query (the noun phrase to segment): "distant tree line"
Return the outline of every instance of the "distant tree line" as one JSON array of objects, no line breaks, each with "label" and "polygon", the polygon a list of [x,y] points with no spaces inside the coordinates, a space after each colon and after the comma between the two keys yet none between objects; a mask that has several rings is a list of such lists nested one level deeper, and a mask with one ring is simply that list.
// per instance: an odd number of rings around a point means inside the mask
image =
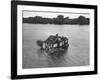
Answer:
[{"label": "distant tree line", "polygon": [[86,25],[90,24],[90,19],[83,16],[79,16],[78,18],[70,19],[69,17],[65,17],[65,19],[63,15],[59,15],[55,18],[47,18],[39,16],[32,17],[24,18],[23,19],[23,23],[27,23],[38,24],[73,24]]}]

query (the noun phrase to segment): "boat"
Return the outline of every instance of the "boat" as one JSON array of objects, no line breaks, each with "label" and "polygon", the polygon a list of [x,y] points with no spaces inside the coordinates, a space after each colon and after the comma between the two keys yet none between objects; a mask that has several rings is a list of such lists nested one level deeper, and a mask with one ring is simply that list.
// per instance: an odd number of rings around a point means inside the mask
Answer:
[{"label": "boat", "polygon": [[58,34],[54,35],[50,35],[45,41],[39,40],[37,40],[38,47],[39,45],[40,47],[40,48],[44,50],[48,53],[53,53],[57,52],[64,51],[68,48],[69,44],[68,43],[68,38],[63,36],[59,36]]}]

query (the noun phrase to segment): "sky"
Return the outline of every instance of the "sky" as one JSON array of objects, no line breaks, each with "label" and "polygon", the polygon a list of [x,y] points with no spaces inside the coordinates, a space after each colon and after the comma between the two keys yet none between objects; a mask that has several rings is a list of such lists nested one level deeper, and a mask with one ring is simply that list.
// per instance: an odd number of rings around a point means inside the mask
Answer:
[{"label": "sky", "polygon": [[25,18],[29,17],[40,16],[49,18],[53,18],[58,16],[59,15],[63,15],[65,17],[74,18],[78,18],[81,14],[81,16],[85,16],[85,17],[89,18],[90,15],[87,13],[79,13],[65,12],[53,12],[39,11],[23,11],[23,17]]}]

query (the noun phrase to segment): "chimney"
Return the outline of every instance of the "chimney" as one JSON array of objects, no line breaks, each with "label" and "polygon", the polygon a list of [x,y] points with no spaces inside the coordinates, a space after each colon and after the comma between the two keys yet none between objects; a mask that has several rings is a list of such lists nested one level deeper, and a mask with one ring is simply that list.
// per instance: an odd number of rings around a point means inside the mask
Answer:
[{"label": "chimney", "polygon": [[56,34],[56,37],[58,37],[58,34]]}]

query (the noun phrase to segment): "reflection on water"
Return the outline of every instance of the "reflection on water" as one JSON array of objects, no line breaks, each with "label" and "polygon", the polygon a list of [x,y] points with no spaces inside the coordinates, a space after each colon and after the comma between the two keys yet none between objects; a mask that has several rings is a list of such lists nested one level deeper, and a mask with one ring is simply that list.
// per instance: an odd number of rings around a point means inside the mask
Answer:
[{"label": "reflection on water", "polygon": [[[57,25],[41,24],[23,24],[22,35],[22,57],[23,67],[24,69],[31,68],[37,68],[54,67],[59,67],[76,66],[84,66],[89,65],[90,47],[90,26],[88,25],[83,26],[79,25]],[[54,54],[50,54],[46,52],[45,51],[40,49],[40,48],[36,43],[36,41],[41,39],[42,40],[44,41],[51,35],[53,34],[53,35],[58,34],[61,36],[65,36],[67,37],[68,35],[69,41],[69,45],[68,50],[67,50],[63,52],[59,52]]]},{"label": "reflection on water", "polygon": [[[54,53],[48,53],[44,50],[42,49],[38,49],[38,54],[39,58],[46,58],[46,62],[48,62],[47,66],[48,64],[48,67],[55,67],[53,66],[58,67],[64,66],[64,63],[66,66],[66,59],[64,58],[65,54],[67,57],[67,53],[68,49],[64,50],[65,51],[61,51]],[[63,62],[63,66],[62,64]]]}]

